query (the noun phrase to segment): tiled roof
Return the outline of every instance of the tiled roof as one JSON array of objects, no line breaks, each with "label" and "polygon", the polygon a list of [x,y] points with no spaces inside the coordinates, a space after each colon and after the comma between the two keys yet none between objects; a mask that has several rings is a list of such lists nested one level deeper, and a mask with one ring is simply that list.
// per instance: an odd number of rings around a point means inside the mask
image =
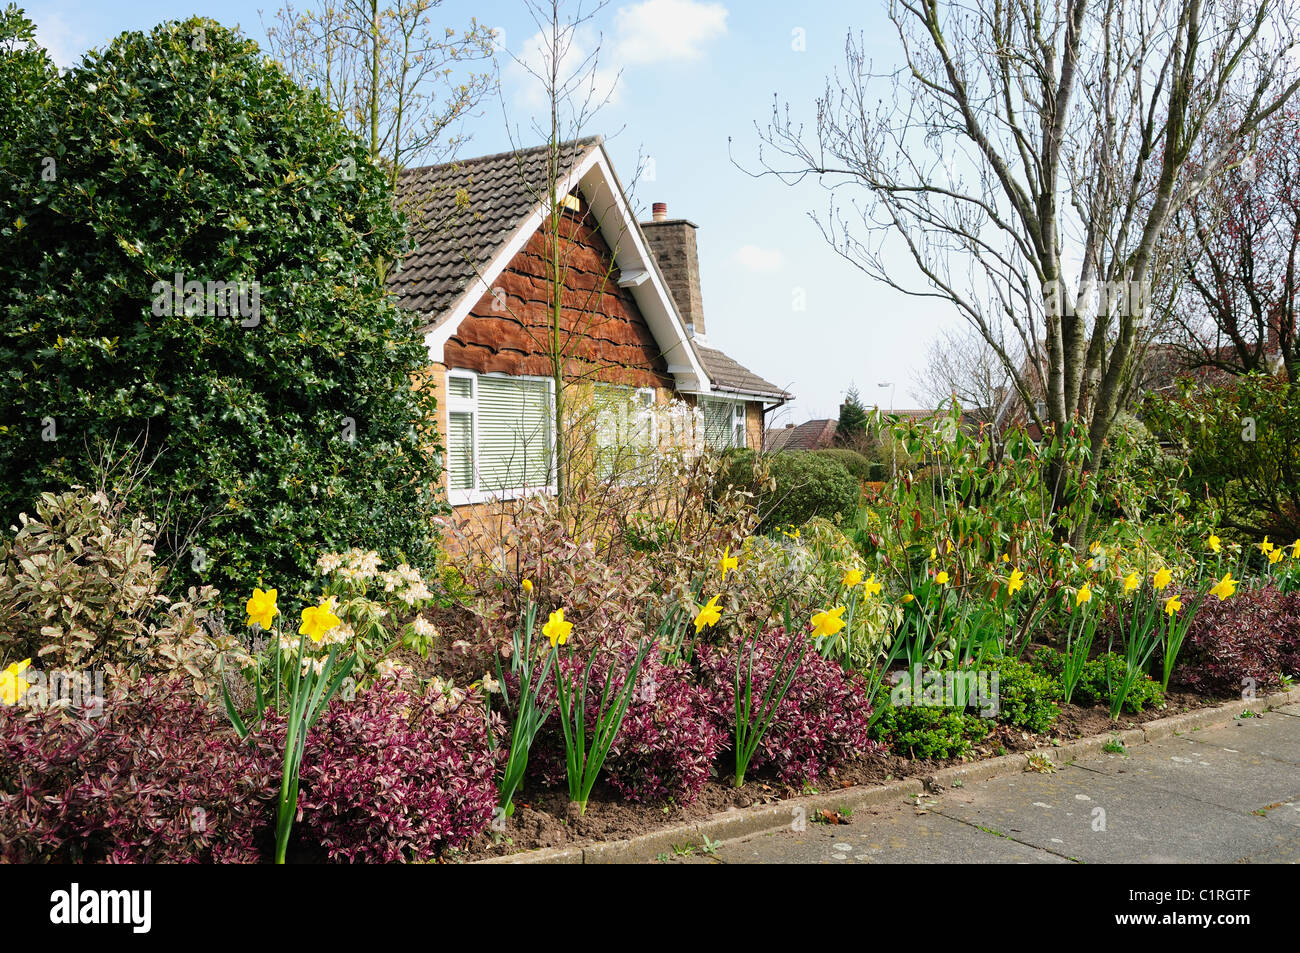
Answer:
[{"label": "tiled roof", "polygon": [[763,379],[734,360],[718,349],[702,345],[697,341],[694,346],[716,390],[780,399],[791,397],[785,390]]},{"label": "tiled roof", "polygon": [[838,423],[836,419],[809,420],[800,425],[768,430],[765,436],[764,447],[767,451],[788,450],[805,450],[824,449],[832,446]]},{"label": "tiled roof", "polygon": [[[429,327],[445,318],[453,304],[525,220],[540,204],[547,191],[547,145],[407,170],[400,174],[397,191],[398,205],[407,212],[413,249],[388,277],[388,286],[401,306],[425,315]],[[599,137],[589,137],[562,144],[561,177],[600,141]]]}]

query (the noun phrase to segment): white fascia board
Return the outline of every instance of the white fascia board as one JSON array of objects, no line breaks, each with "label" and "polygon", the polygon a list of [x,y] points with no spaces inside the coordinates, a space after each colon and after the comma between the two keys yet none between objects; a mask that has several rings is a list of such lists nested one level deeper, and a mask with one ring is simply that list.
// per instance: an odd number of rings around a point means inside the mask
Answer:
[{"label": "white fascia board", "polygon": [[596,151],[597,159],[579,180],[584,195],[596,216],[602,233],[614,253],[615,262],[623,275],[643,271],[647,277],[632,287],[632,294],[666,361],[679,391],[709,391],[710,381],[691,343],[682,320],[662,278],[602,143]]}]

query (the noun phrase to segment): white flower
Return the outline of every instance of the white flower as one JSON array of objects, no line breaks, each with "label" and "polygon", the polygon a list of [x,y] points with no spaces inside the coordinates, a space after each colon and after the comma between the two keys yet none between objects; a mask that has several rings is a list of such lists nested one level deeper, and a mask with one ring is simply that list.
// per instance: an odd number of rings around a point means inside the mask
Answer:
[{"label": "white flower", "polygon": [[490,694],[495,693],[500,689],[500,682],[492,677],[491,675],[485,674],[481,680],[481,684],[484,691]]},{"label": "white flower", "polygon": [[317,567],[321,575],[328,575],[334,572],[342,565],[343,557],[339,554],[332,553],[323,555],[317,560]]},{"label": "white flower", "polygon": [[424,601],[432,598],[433,594],[422,581],[417,581],[409,586],[400,596],[403,601],[412,606],[418,601]]},{"label": "white flower", "polygon": [[396,678],[398,680],[414,672],[408,666],[390,659],[383,659],[376,666],[376,672],[379,677],[384,678]]},{"label": "white flower", "polygon": [[305,676],[309,671],[318,676],[322,673],[325,660],[321,658],[302,658],[302,671]]},{"label": "white flower", "polygon": [[435,626],[422,617],[417,617],[413,623],[413,628],[414,634],[423,638],[438,638],[438,632]]}]

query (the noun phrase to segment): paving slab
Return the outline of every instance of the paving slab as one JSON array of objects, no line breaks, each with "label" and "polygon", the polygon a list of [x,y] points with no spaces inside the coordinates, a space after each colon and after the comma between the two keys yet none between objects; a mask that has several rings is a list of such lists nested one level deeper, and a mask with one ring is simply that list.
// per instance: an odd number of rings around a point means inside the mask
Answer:
[{"label": "paving slab", "polygon": [[[1259,812],[1279,804],[1300,799],[1300,762],[1286,759],[1300,757],[1300,720],[1276,716],[1249,719],[1234,725],[1171,737],[1129,749],[1127,755],[1100,753],[1086,755],[1076,760],[1072,766],[1118,778],[1175,796],[1204,802],[1239,813]],[[1279,812],[1275,819],[1300,826],[1300,812]]]},{"label": "paving slab", "polygon": [[803,831],[785,830],[760,834],[720,845],[712,856],[672,857],[673,862],[750,864],[760,863],[839,864],[947,863],[979,862],[992,864],[1069,863],[1064,857],[1001,837],[906,802],[886,807],[853,813],[847,824],[809,823]]},{"label": "paving slab", "polygon": [[1268,712],[1260,716],[1237,720],[1230,725],[1189,733],[1184,736],[1203,743],[1260,755],[1300,766],[1300,706],[1296,706],[1295,715],[1278,712]]},{"label": "paving slab", "polygon": [[1028,772],[945,793],[933,810],[946,816],[1086,863],[1229,863],[1274,850],[1289,850],[1300,843],[1300,827],[1287,820],[1220,807],[1206,800],[1139,781],[1133,774],[1107,773],[1069,765],[1049,774]]}]

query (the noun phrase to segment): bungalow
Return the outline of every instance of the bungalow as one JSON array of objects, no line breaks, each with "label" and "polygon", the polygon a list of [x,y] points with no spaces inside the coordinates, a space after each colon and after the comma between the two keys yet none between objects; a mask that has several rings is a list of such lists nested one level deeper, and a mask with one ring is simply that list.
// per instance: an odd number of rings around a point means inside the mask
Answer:
[{"label": "bungalow", "polygon": [[[445,488],[453,507],[475,508],[556,486],[553,356],[561,354],[565,379],[582,379],[648,413],[625,415],[598,436],[604,443],[633,443],[651,451],[665,436],[630,418],[653,420],[653,408],[689,407],[707,448],[761,447],[766,414],[790,397],[783,389],[759,377],[707,342],[694,223],[668,217],[664,204],[655,203],[652,221],[638,222],[600,137],[572,141],[561,146],[556,191],[561,216],[558,243],[550,238],[547,146],[404,170],[397,198],[410,213],[415,247],[389,276],[389,286],[399,303],[421,317],[439,409],[439,426],[447,451]],[[552,335],[549,274],[554,266],[553,245],[559,249],[562,279],[560,334]]]}]

